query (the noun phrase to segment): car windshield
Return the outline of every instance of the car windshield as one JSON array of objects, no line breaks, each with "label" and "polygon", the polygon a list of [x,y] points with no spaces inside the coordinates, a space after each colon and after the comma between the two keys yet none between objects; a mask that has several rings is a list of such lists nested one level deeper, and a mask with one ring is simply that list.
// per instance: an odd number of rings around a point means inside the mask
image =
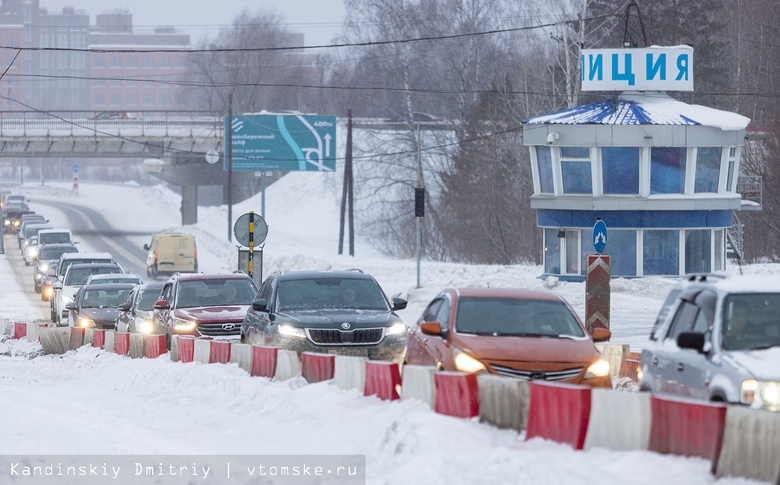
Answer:
[{"label": "car windshield", "polygon": [[124,303],[131,289],[114,290],[106,290],[100,289],[92,290],[88,290],[84,293],[81,304],[81,308],[94,308],[117,307],[123,303]]},{"label": "car windshield", "polygon": [[372,279],[336,278],[312,278],[310,279],[297,279],[280,281],[277,290],[277,307],[279,311],[324,310],[388,310],[388,305],[383,292],[376,282]]},{"label": "car windshield", "polygon": [[738,351],[759,349],[780,346],[780,293],[771,293],[769,294],[739,294],[731,295],[725,300],[723,317],[724,327],[722,334],[722,346],[724,350]]},{"label": "car windshield", "polygon": [[247,279],[210,279],[194,281],[184,281],[179,284],[176,299],[176,308],[184,308],[235,305],[250,305],[254,298],[255,288],[251,280]]},{"label": "car windshield", "polygon": [[46,233],[42,235],[47,243],[70,243],[71,239],[69,233],[65,232],[59,233]]},{"label": "car windshield", "polygon": [[153,310],[153,306],[155,302],[159,299],[161,288],[157,288],[155,289],[146,289],[141,292],[138,298],[136,305],[136,309],[142,311],[149,311]]},{"label": "car windshield", "polygon": [[95,274],[119,273],[120,269],[117,267],[105,266],[107,267],[93,267],[69,269],[63,285],[70,286],[79,286],[85,284],[90,275]]},{"label": "car windshield", "polygon": [[141,280],[139,278],[123,276],[118,275],[117,277],[111,277],[95,278],[89,282],[92,284],[105,284],[120,283],[137,284],[141,284]]},{"label": "car windshield", "polygon": [[73,253],[78,251],[75,247],[53,248],[44,246],[38,256],[38,260],[52,260],[59,259],[60,256],[65,253]]},{"label": "car windshield", "polygon": [[483,335],[495,335],[542,337],[556,337],[560,336],[585,337],[585,331],[567,306],[561,302],[526,299],[490,297],[461,297],[458,302],[455,329],[460,333]]}]

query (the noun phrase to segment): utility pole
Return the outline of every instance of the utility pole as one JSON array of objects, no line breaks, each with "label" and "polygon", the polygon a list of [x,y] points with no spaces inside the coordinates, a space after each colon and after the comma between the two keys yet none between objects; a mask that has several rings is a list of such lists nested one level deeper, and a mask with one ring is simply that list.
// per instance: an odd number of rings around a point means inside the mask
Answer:
[{"label": "utility pole", "polygon": [[227,140],[227,158],[228,166],[227,189],[227,197],[228,213],[227,217],[228,235],[228,242],[232,242],[232,167],[233,157],[232,134],[232,92],[229,94],[228,117],[225,128]]},{"label": "utility pole", "polygon": [[416,288],[421,288],[421,255],[422,233],[422,217],[424,217],[424,195],[423,176],[421,160],[421,148],[420,125],[418,121],[417,126],[417,185],[415,191],[415,207],[416,229],[416,271],[417,281]]},{"label": "utility pole", "polygon": [[[342,193],[342,198],[340,212],[340,222],[338,252],[339,255],[343,254],[343,249],[345,225],[345,218],[348,217],[349,245],[349,254],[354,257],[354,215],[353,204],[354,200],[353,193],[352,144],[352,112],[350,108],[348,111],[348,123],[344,175]],[[347,217],[347,205],[350,209]]]}]

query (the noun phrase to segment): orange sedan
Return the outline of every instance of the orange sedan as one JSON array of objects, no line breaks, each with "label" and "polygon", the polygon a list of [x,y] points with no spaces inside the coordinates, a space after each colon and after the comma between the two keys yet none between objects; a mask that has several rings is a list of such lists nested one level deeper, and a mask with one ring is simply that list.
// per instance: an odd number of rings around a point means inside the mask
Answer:
[{"label": "orange sedan", "polygon": [[490,288],[447,288],[433,299],[409,333],[403,361],[408,364],[436,366],[443,370],[456,370],[468,372],[484,372],[526,380],[544,380],[603,387],[611,387],[609,363],[595,348],[594,341],[607,341],[611,335],[608,329],[598,327],[591,336],[569,304],[558,295],[542,291]]}]

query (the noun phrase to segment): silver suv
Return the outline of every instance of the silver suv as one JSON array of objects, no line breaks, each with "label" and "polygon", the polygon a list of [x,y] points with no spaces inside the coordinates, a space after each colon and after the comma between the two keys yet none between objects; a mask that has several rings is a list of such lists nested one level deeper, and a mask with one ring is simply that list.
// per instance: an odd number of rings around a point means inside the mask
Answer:
[{"label": "silver suv", "polygon": [[643,349],[640,362],[641,369],[640,390],[661,394],[705,400],[738,403],[780,412],[780,279],[750,276],[696,275],[678,286],[679,294],[671,301],[667,300],[661,310],[657,328],[653,330],[648,345]]}]

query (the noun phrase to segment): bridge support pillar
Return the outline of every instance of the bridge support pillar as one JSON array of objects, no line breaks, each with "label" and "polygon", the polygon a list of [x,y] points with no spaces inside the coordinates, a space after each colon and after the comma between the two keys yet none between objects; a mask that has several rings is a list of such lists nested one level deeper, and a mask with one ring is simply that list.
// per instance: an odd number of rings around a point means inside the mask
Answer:
[{"label": "bridge support pillar", "polygon": [[197,218],[198,186],[182,186],[182,201],[181,205],[182,225],[188,225],[197,223]]}]

